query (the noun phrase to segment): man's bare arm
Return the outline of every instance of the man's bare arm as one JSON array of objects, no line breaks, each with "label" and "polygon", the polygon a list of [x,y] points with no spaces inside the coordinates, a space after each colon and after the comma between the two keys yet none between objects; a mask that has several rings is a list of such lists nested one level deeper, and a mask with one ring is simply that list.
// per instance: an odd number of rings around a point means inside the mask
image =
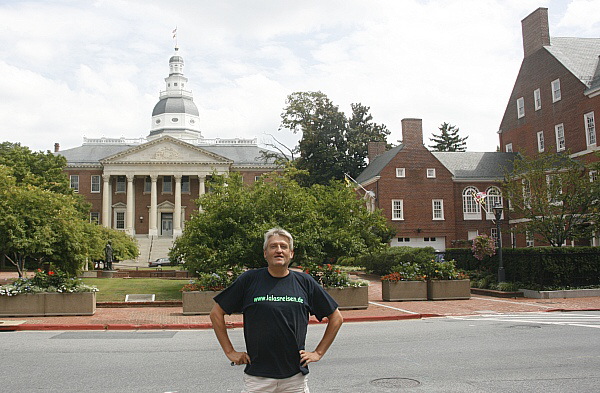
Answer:
[{"label": "man's bare arm", "polygon": [[313,362],[318,362],[325,354],[333,342],[343,322],[343,318],[339,310],[337,308],[332,314],[327,317],[328,321],[326,329],[321,340],[317,346],[314,352],[310,352],[303,350],[300,351],[301,360],[301,364],[307,364]]},{"label": "man's bare arm", "polygon": [[210,314],[213,329],[221,346],[227,357],[230,361],[237,365],[250,363],[250,358],[246,352],[236,352],[229,338],[225,322],[225,311],[221,308],[219,304],[215,304]]}]

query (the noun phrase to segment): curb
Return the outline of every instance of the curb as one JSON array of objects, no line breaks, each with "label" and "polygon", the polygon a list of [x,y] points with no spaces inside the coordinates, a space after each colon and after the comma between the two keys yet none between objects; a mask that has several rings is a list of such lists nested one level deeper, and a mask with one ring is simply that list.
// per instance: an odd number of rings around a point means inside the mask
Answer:
[{"label": "curb", "polygon": [[[60,330],[77,331],[94,330],[98,331],[109,330],[113,331],[134,330],[203,330],[212,329],[212,323],[201,323],[197,324],[23,324],[7,326],[0,326],[0,331],[55,331]],[[366,322],[421,319],[431,317],[439,317],[442,315],[434,314],[408,314],[404,315],[382,316],[346,317],[343,322]],[[243,328],[243,322],[233,322],[226,325],[227,329],[239,328]],[[320,324],[325,323],[310,318],[309,324]]]}]

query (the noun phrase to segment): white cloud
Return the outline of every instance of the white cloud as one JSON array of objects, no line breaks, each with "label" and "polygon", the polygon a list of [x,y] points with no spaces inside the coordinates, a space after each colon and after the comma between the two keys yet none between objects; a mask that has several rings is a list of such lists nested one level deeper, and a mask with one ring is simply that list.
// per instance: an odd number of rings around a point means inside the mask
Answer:
[{"label": "white cloud", "polygon": [[274,0],[255,2],[223,1],[151,1],[39,2],[0,4],[0,73],[0,112],[5,120],[0,128],[0,140],[18,141],[34,149],[51,149],[55,141],[65,148],[80,145],[83,136],[141,137],[149,133],[151,112],[168,73],[168,62],[174,43],[170,33],[177,25],[177,39],[186,65],[184,70],[201,116],[203,135],[208,138],[259,137],[272,133],[291,147],[300,136],[278,130],[286,96],[296,91],[323,91],[347,114],[355,101],[371,107],[375,122],[386,124],[392,132],[390,141],[400,140],[400,120],[405,117],[422,117],[426,144],[430,135],[444,121],[460,127],[462,135],[469,135],[468,150],[495,150],[498,139],[496,133],[522,58],[520,20],[540,6],[549,6],[551,35],[556,27],[563,35],[598,34],[598,1],[573,0],[566,5],[558,0],[406,1],[308,1]]}]

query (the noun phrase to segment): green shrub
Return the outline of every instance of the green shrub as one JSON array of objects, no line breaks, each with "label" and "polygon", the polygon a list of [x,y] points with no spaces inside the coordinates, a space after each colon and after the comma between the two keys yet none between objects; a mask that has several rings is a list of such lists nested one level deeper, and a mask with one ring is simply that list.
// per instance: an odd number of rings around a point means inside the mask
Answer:
[{"label": "green shrub", "polygon": [[412,264],[423,265],[435,258],[435,250],[431,247],[421,248],[417,248],[401,246],[402,247],[393,247],[387,248],[382,252],[365,255],[357,258],[357,263],[368,271],[378,275],[385,275],[391,273],[394,266],[405,264],[407,263]]}]

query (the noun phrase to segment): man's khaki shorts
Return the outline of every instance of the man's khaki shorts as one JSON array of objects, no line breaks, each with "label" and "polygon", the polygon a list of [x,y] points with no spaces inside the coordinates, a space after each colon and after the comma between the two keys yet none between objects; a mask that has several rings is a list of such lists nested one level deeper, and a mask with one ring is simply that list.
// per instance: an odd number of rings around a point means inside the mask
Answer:
[{"label": "man's khaki shorts", "polygon": [[301,372],[291,377],[283,379],[277,379],[253,376],[244,373],[244,381],[245,389],[241,393],[309,393],[309,389],[307,383],[307,375],[303,375]]}]

